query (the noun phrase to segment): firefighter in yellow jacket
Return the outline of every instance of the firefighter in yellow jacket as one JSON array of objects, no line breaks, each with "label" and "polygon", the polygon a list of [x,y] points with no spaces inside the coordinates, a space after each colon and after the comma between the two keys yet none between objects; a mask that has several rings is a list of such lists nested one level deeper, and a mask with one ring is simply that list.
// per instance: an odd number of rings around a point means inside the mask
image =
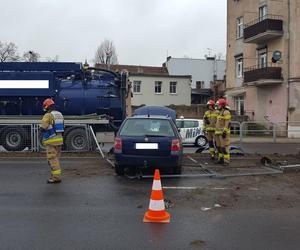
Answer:
[{"label": "firefighter in yellow jacket", "polygon": [[215,104],[214,100],[209,100],[207,104],[207,106],[208,110],[205,113],[203,119],[204,122],[202,123],[204,124],[203,129],[207,136],[208,141],[209,145],[209,152],[212,160],[214,160],[216,152],[215,151],[215,129],[218,113],[219,115],[219,111],[215,109]]},{"label": "firefighter in yellow jacket", "polygon": [[61,171],[59,158],[61,153],[61,148],[63,144],[64,120],[63,116],[60,112],[55,110],[55,104],[52,99],[48,98],[43,103],[43,110],[46,112],[42,119],[41,126],[40,124],[43,139],[43,143],[46,147],[47,159],[49,164],[51,168],[51,176],[48,180],[48,184],[57,183],[61,183]]},{"label": "firefighter in yellow jacket", "polygon": [[227,101],[224,99],[218,99],[217,104],[219,109],[219,113],[216,124],[216,129],[215,134],[216,138],[216,142],[219,153],[218,163],[220,164],[229,165],[230,161],[230,128],[231,114],[227,105]]}]

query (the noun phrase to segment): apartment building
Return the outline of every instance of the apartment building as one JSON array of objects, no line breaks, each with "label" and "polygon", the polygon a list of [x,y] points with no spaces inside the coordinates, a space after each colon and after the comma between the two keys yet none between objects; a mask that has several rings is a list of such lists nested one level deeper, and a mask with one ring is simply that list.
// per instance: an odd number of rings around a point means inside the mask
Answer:
[{"label": "apartment building", "polygon": [[131,105],[134,107],[138,107],[144,105],[165,106],[169,106],[173,105],[178,106],[182,105],[189,106],[191,105],[191,75],[170,75],[166,67],[138,66],[140,65],[109,65],[97,64],[96,67],[101,68],[109,69],[116,72],[126,71],[129,72],[129,79],[132,85],[132,92]]},{"label": "apartment building", "polygon": [[226,96],[230,102],[230,106],[239,114],[248,116],[250,120],[259,121],[284,122],[288,122],[290,135],[293,136],[292,130],[300,128],[300,109],[300,35],[299,31],[300,25],[300,0],[227,0],[227,47]]},{"label": "apartment building", "polygon": [[208,100],[212,98],[216,98],[222,96],[223,92],[221,93],[225,84],[225,70],[226,64],[225,60],[218,59],[215,57],[207,57],[206,59],[184,58],[176,58],[169,56],[166,61],[163,65],[167,68],[170,74],[175,75],[192,75],[192,104],[206,104]]}]

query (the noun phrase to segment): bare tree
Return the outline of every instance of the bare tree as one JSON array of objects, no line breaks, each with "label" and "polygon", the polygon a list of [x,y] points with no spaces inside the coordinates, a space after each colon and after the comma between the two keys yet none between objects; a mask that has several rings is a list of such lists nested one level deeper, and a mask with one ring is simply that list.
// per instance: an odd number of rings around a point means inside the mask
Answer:
[{"label": "bare tree", "polygon": [[116,50],[113,42],[107,39],[103,41],[97,49],[96,53],[95,54],[95,64],[99,63],[104,64],[109,64],[107,65],[114,64],[118,64],[118,60]]},{"label": "bare tree", "polygon": [[0,41],[0,62],[10,62],[19,61],[20,58],[18,54],[17,47],[14,43],[10,42],[11,43],[4,43]]},{"label": "bare tree", "polygon": [[23,55],[23,60],[26,62],[36,62],[40,61],[40,54],[34,51],[30,50],[26,52]]}]

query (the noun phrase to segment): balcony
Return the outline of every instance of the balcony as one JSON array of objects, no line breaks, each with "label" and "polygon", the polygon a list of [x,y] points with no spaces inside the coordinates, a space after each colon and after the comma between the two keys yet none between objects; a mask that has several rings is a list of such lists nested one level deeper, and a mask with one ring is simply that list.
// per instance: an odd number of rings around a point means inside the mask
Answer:
[{"label": "balcony", "polygon": [[277,66],[269,66],[261,68],[257,66],[253,66],[253,67],[246,68],[244,72],[244,84],[247,85],[263,86],[268,85],[277,85],[282,83],[283,82],[282,75],[282,68]]},{"label": "balcony", "polygon": [[283,24],[282,17],[277,15],[268,15],[264,16],[263,20],[259,19],[254,20],[251,22],[245,25],[244,30],[244,42],[247,43],[262,43],[268,40],[273,39],[279,37],[283,35]]}]

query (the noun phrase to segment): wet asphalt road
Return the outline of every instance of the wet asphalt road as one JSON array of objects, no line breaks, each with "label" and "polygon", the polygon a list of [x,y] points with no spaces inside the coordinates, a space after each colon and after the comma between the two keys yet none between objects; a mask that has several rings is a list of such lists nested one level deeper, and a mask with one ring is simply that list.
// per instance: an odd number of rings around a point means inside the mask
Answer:
[{"label": "wet asphalt road", "polygon": [[[202,212],[192,206],[193,199],[189,200],[190,204],[175,201],[175,206],[169,210],[171,217],[171,224],[144,224],[142,219],[148,205],[151,186],[151,180],[130,180],[123,177],[109,176],[97,176],[78,178],[65,178],[64,182],[58,185],[46,185],[45,181],[48,175],[48,169],[43,159],[28,160],[20,159],[14,160],[0,159],[0,240],[1,244],[0,249],[220,249],[224,250],[245,249],[251,250],[256,249],[299,249],[300,211],[297,207],[266,210],[259,209],[221,210]],[[164,180],[163,185],[176,186],[206,185],[209,179],[179,179],[175,180]],[[174,190],[165,190],[167,195]],[[67,164],[73,164],[71,159]]]}]

